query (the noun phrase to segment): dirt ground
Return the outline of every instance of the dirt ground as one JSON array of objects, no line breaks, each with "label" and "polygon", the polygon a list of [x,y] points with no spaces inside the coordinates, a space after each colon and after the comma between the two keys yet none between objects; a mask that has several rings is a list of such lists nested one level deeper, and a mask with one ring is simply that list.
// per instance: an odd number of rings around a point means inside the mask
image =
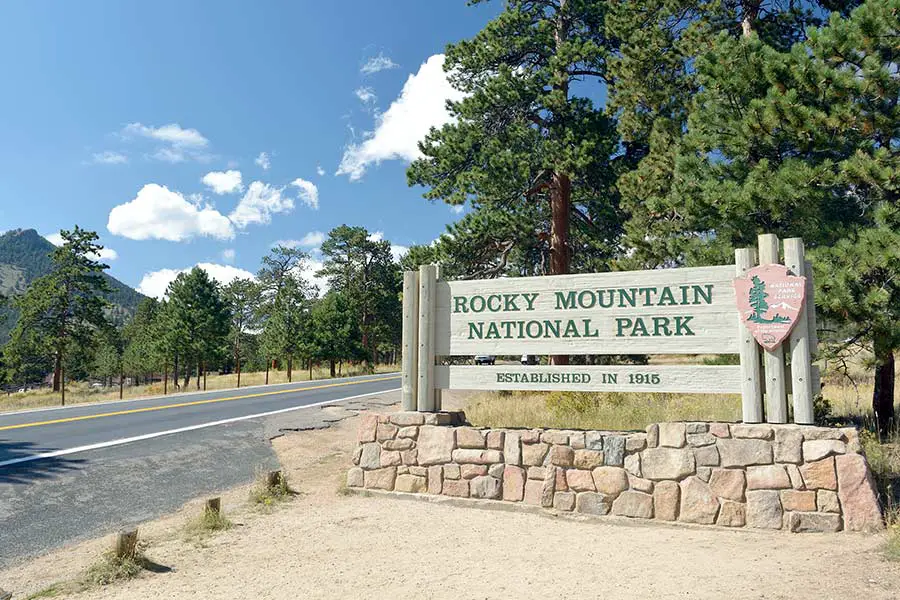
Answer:
[{"label": "dirt ground", "polygon": [[[172,571],[143,574],[135,580],[74,594],[78,600],[121,599],[203,600],[329,598],[488,598],[569,597],[633,599],[658,598],[754,598],[799,600],[837,598],[900,599],[900,564],[884,561],[879,552],[883,537],[848,534],[794,534],[675,526],[619,520],[580,520],[520,512],[486,510],[445,504],[339,494],[355,441],[356,418],[328,430],[288,434],[273,442],[298,496],[266,513],[247,505],[248,488],[236,489],[223,496],[224,510],[237,526],[201,541],[186,538],[185,524],[200,513],[201,499],[186,506],[178,513],[141,528],[148,558]],[[57,582],[75,579],[111,544],[107,538],[67,548],[0,573],[0,587],[14,592],[14,599],[25,598]]]}]

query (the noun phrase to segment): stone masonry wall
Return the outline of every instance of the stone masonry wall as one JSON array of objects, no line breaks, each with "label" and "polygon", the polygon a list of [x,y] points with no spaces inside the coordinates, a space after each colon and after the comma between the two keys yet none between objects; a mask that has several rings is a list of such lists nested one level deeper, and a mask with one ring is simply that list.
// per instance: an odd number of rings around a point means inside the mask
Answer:
[{"label": "stone masonry wall", "polygon": [[357,448],[346,480],[349,487],[531,504],[553,511],[638,518],[723,526],[822,532],[876,530],[884,527],[871,475],[854,428],[839,429],[792,425],[680,422],[653,424],[640,433],[527,429],[478,429],[466,426],[464,414],[403,412],[386,415],[367,414],[360,425]]}]

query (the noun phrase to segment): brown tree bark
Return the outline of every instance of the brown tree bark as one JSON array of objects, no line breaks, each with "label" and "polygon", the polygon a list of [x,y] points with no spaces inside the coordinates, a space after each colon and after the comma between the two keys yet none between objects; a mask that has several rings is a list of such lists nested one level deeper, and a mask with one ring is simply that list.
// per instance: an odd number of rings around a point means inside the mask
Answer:
[{"label": "brown tree bark", "polygon": [[270,363],[268,358],[266,358],[266,365],[265,380],[265,384],[268,385],[269,381],[269,377]]},{"label": "brown tree bark", "polygon": [[293,357],[289,356],[287,360],[287,379],[289,383],[292,382],[292,365]]},{"label": "brown tree bark", "polygon": [[55,353],[54,364],[53,387],[52,392],[60,392],[61,376],[62,366],[62,357],[61,352],[58,351]]},{"label": "brown tree bark", "polygon": [[201,367],[201,362],[198,358],[196,365],[196,390],[200,391]]},{"label": "brown tree bark", "polygon": [[891,345],[889,335],[876,333],[874,337],[875,371],[875,383],[873,395],[873,408],[880,436],[885,437],[890,433],[896,422],[894,403],[895,362],[894,355],[894,349]]},{"label": "brown tree bark", "polygon": [[165,396],[166,394],[167,396],[169,371],[168,370],[169,365],[168,364],[168,358],[164,362],[164,376],[163,381],[164,388],[163,390]]},{"label": "brown tree bark", "polygon": [[[550,259],[550,275],[561,275],[570,273],[570,262],[569,235],[571,204],[571,181],[567,174],[560,173],[554,173],[550,190],[551,212]],[[553,365],[569,365],[569,357],[565,355],[555,355],[550,358]]]},{"label": "brown tree bark", "polygon": [[60,367],[59,373],[61,398],[61,405],[65,406],[65,375],[64,368]]},{"label": "brown tree bark", "polygon": [[334,359],[330,359],[329,364],[330,362],[330,378],[334,378],[336,374],[335,369],[335,361]]}]

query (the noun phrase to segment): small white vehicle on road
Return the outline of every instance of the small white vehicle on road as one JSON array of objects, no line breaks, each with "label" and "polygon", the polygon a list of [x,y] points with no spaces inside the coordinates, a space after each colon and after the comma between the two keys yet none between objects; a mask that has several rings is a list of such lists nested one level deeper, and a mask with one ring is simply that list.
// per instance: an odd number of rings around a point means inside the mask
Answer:
[{"label": "small white vehicle on road", "polygon": [[475,365],[494,365],[496,360],[496,356],[490,355],[479,355],[474,357],[474,361]]}]

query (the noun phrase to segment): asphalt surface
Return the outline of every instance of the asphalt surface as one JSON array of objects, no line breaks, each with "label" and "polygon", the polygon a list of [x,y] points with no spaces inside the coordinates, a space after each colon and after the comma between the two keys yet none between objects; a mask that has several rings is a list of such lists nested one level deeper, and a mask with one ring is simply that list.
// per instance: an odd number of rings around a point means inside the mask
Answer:
[{"label": "asphalt surface", "polygon": [[279,467],[269,440],[284,430],[320,429],[357,411],[392,404],[398,400],[399,374],[380,375],[177,395],[141,400],[86,405],[0,415],[0,568],[68,544],[107,533],[167,514],[194,497],[248,483],[258,471]]}]

